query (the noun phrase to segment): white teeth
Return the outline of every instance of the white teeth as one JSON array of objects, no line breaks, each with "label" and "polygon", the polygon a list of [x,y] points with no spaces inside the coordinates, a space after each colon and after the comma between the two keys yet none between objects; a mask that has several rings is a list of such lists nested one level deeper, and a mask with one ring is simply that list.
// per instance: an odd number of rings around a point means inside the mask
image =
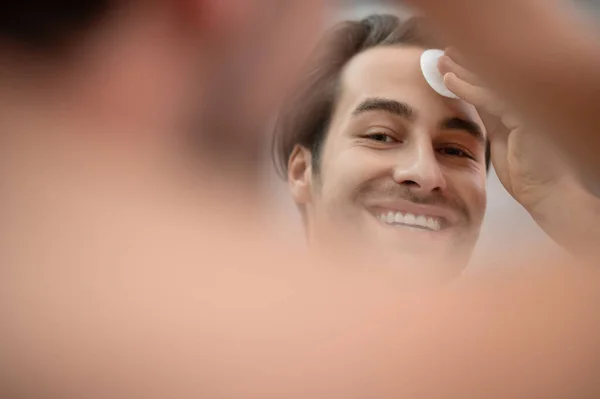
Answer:
[{"label": "white teeth", "polygon": [[427,219],[427,227],[435,231],[439,231],[440,229],[440,224],[439,220],[430,217],[428,218]]},{"label": "white teeth", "polygon": [[392,211],[388,212],[386,219],[388,223],[394,223],[395,219],[395,215]]},{"label": "white teeth", "polygon": [[424,216],[418,216],[417,218],[416,216],[415,224],[422,227],[428,227],[427,222],[427,218]]},{"label": "white teeth", "polygon": [[401,212],[397,212],[395,215],[395,223],[404,223],[404,217]]},{"label": "white teeth", "polygon": [[411,226],[415,226],[422,227],[435,231],[441,230],[441,222],[439,218],[432,217],[428,217],[420,215],[418,216],[411,213],[392,212],[390,211],[386,213],[382,213],[378,215],[378,219],[383,222],[389,224],[399,224]]},{"label": "white teeth", "polygon": [[426,223],[427,227],[433,230],[438,230],[435,227],[435,221],[431,218],[427,217],[429,218],[426,218]]}]

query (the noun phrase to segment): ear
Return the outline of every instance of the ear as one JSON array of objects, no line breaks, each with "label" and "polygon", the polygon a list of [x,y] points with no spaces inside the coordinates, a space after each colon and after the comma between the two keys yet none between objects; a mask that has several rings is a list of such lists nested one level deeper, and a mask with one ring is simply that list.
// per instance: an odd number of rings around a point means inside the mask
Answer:
[{"label": "ear", "polygon": [[312,177],[312,156],[310,151],[304,147],[296,144],[291,154],[288,163],[288,185],[293,198],[297,205],[306,205],[311,201],[313,180]]}]

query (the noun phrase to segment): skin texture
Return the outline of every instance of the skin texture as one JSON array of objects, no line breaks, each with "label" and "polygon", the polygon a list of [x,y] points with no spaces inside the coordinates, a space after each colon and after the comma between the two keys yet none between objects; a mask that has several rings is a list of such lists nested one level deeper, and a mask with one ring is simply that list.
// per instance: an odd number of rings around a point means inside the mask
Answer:
[{"label": "skin texture", "polygon": [[[360,54],[348,63],[341,78],[341,92],[320,158],[320,170],[316,173],[310,167],[310,155],[306,149],[297,148],[289,162],[289,186],[296,202],[304,211],[310,240],[317,245],[333,235],[341,235],[373,253],[387,255],[397,263],[417,260],[444,261],[443,274],[454,274],[465,266],[477,239],[485,208],[486,169],[485,164],[485,129],[474,107],[463,101],[446,99],[436,94],[424,80],[419,65],[422,49],[410,47],[379,47]],[[388,209],[423,215],[443,216],[448,224],[440,231],[427,231],[387,225],[376,218]],[[406,105],[412,115],[376,106],[383,100],[393,101]],[[453,120],[452,126],[442,126],[447,120]]]}]

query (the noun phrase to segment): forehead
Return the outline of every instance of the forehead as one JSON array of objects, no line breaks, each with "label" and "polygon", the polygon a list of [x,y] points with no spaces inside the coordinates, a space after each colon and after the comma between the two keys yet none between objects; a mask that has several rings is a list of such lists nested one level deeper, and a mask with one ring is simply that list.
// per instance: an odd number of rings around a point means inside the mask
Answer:
[{"label": "forehead", "polygon": [[341,78],[341,93],[338,103],[338,110],[354,110],[364,99],[377,97],[404,102],[418,112],[419,118],[435,120],[451,117],[461,117],[470,119],[480,124],[482,123],[474,107],[460,100],[448,99],[437,94],[428,84],[422,74],[420,66],[420,58],[425,49],[417,47],[403,46],[383,46],[367,50],[359,54],[350,61],[343,70]]}]

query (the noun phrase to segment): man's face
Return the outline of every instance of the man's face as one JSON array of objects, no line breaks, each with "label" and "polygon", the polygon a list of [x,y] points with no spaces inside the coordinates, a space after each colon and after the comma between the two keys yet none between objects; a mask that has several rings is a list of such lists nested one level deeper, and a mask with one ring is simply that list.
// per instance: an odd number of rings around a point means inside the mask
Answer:
[{"label": "man's face", "polygon": [[311,240],[318,242],[342,234],[369,251],[397,261],[401,257],[445,262],[450,274],[465,266],[477,240],[486,204],[485,129],[475,109],[462,101],[442,98],[429,87],[420,71],[420,57],[423,49],[408,47],[380,47],[363,52],[350,61],[342,75],[340,94],[326,140],[321,150],[319,171],[311,171],[306,187],[310,192],[302,202]]}]

